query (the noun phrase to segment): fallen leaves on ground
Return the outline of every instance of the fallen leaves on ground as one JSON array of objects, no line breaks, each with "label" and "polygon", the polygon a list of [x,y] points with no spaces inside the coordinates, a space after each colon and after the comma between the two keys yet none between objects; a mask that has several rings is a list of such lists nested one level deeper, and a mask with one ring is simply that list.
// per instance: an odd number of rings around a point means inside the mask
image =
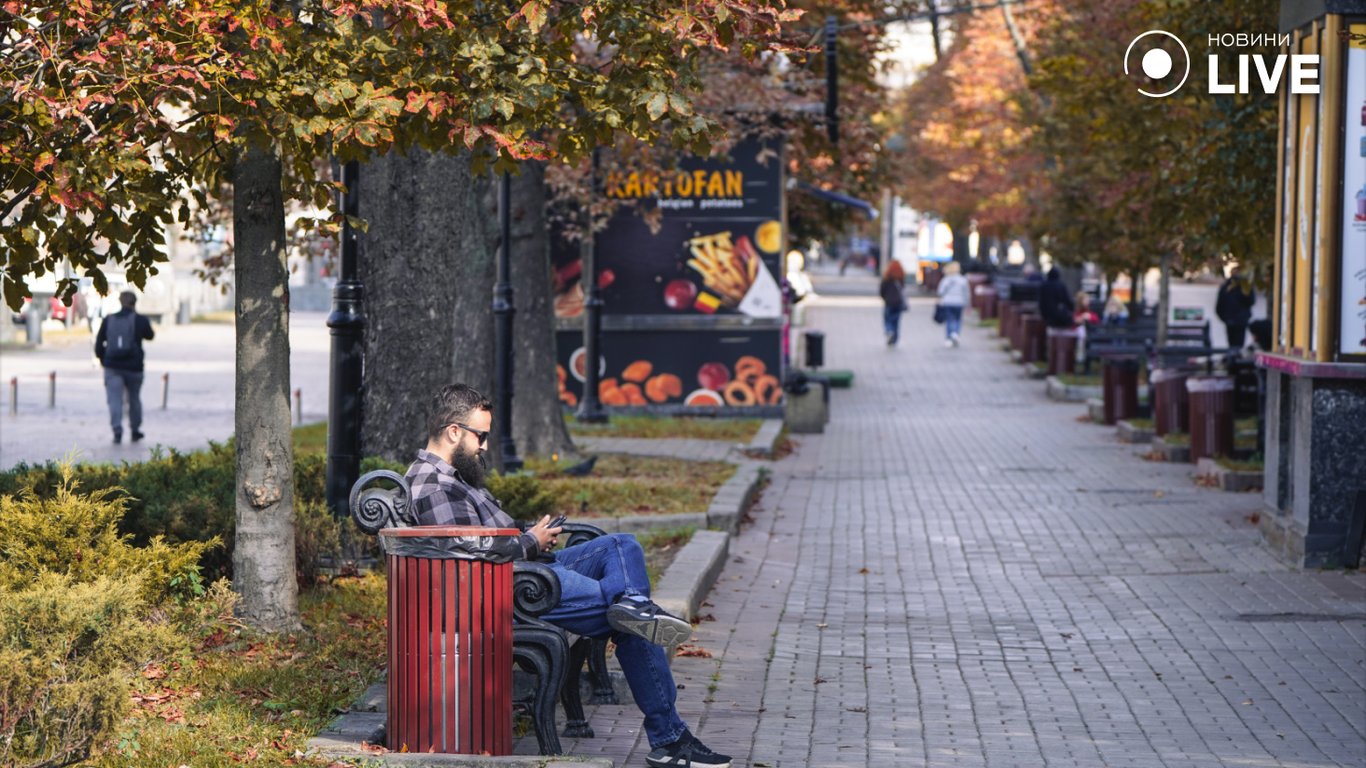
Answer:
[{"label": "fallen leaves on ground", "polygon": [[685,657],[712,658],[713,654],[709,651],[699,646],[691,644],[684,644],[679,647],[674,656]]}]

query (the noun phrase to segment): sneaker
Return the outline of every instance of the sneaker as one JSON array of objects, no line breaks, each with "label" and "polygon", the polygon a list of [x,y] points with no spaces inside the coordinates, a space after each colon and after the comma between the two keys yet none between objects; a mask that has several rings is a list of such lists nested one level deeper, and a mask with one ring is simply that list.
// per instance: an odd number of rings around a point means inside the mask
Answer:
[{"label": "sneaker", "polygon": [[606,618],[610,626],[615,630],[641,637],[654,644],[661,646],[670,646],[679,644],[691,637],[692,627],[690,623],[668,613],[652,601],[624,598],[609,606],[606,612]]},{"label": "sneaker", "polygon": [[672,744],[654,749],[646,757],[646,763],[654,768],[691,768],[695,767],[720,768],[728,768],[731,764],[731,757],[713,752],[688,731],[685,731],[682,737]]},{"label": "sneaker", "polygon": [[955,345],[952,339],[946,339],[944,346],[947,348],[951,348]]},{"label": "sneaker", "polygon": [[122,444],[122,431],[114,431],[113,434],[113,444]]},{"label": "sneaker", "polygon": [[135,443],[140,441],[144,438],[144,434],[138,431],[133,431],[131,435],[131,440]]}]

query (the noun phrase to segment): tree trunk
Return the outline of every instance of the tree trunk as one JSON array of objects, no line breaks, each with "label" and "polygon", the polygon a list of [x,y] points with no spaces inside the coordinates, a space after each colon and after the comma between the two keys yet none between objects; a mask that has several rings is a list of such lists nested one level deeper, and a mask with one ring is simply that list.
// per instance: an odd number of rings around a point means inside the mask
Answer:
[{"label": "tree trunk", "polygon": [[545,212],[547,206],[543,164],[525,161],[520,174],[511,179],[512,218],[511,279],[514,291],[515,321],[513,338],[515,355],[513,417],[513,436],[520,456],[573,457],[578,454],[564,422],[557,386],[552,280],[549,255],[550,241]]},{"label": "tree trunk", "polygon": [[235,435],[236,439],[236,528],[233,554],[234,588],[241,597],[239,612],[249,623],[268,631],[291,631],[299,628],[293,519],[294,505],[288,326],[289,295],[280,161],[270,149],[252,144],[233,166],[236,317]]},{"label": "tree trunk", "polygon": [[1157,332],[1156,345],[1163,346],[1167,343],[1169,318],[1171,314],[1170,309],[1170,283],[1172,256],[1169,252],[1164,252],[1161,257],[1160,266],[1160,276],[1158,301],[1159,307],[1157,322]]},{"label": "tree trunk", "polygon": [[[366,164],[360,176],[360,215],[368,222],[360,271],[365,290],[365,364],[362,448],[364,455],[407,461],[426,443],[426,421],[432,396],[448,383],[463,382],[492,397],[493,326],[491,308],[497,230],[488,180],[472,178],[468,158],[415,151],[406,156],[393,153]],[[491,456],[498,456],[497,446],[490,446]]]}]

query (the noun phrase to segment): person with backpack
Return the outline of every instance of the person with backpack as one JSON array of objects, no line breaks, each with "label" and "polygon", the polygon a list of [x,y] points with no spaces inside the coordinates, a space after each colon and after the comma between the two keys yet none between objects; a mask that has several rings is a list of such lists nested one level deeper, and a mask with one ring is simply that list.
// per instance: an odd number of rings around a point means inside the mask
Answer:
[{"label": "person with backpack", "polygon": [[153,339],[154,335],[150,320],[135,311],[136,295],[131,291],[123,291],[119,297],[121,310],[103,320],[95,340],[95,354],[104,368],[104,379],[114,441],[115,445],[122,442],[122,422],[124,391],[128,397],[128,415],[132,442],[139,442],[144,436],[141,431],[142,413],[140,394],[144,371],[144,354],[141,341]]}]

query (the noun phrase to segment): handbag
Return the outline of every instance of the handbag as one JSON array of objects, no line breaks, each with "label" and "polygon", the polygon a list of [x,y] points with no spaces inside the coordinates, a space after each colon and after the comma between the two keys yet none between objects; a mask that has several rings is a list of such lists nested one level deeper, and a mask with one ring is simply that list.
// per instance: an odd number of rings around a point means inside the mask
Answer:
[{"label": "handbag", "polygon": [[948,314],[946,309],[942,304],[936,303],[933,316],[933,321],[937,324],[943,324],[946,322]]}]

